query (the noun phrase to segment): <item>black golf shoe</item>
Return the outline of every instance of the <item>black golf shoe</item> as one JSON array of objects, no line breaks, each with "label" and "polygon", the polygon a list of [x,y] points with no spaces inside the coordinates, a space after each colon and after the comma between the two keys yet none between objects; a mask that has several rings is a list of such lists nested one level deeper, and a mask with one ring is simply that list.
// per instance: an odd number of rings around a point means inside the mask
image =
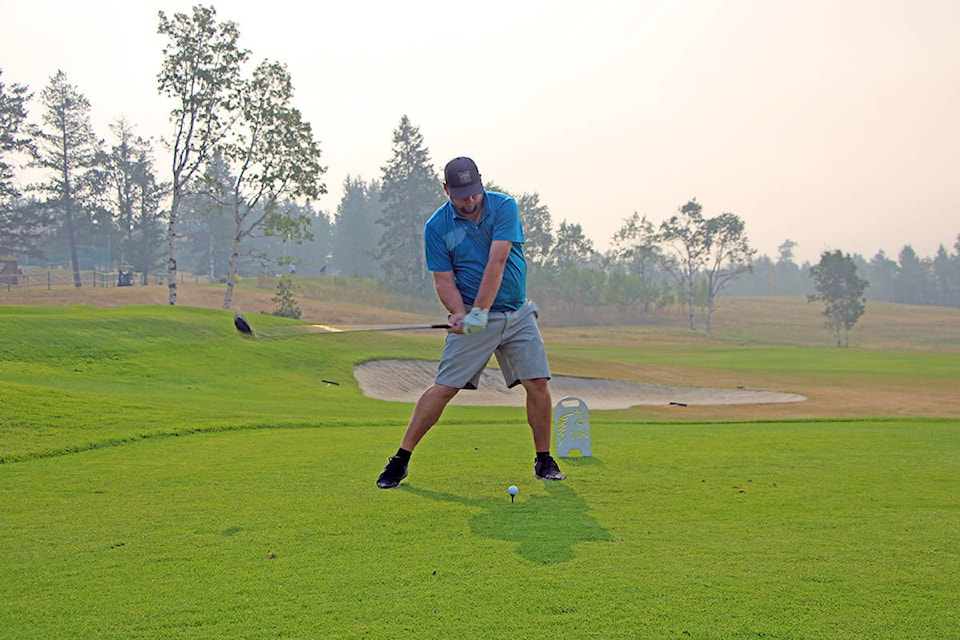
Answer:
[{"label": "black golf shoe", "polygon": [[396,456],[390,458],[379,477],[377,482],[377,486],[382,489],[396,488],[407,475],[408,463]]},{"label": "black golf shoe", "polygon": [[556,462],[552,456],[547,456],[542,459],[535,459],[535,470],[534,477],[539,479],[552,480],[564,480],[566,477],[560,470]]}]

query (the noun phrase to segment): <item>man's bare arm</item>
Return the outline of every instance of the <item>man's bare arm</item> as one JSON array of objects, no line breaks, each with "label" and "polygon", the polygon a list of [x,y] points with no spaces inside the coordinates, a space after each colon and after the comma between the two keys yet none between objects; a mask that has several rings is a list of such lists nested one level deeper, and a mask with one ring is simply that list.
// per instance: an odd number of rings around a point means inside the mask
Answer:
[{"label": "man's bare arm", "polygon": [[466,311],[462,297],[456,286],[453,271],[447,272],[434,272],[434,286],[441,304],[449,311],[451,315],[457,315],[461,316],[465,315]]},{"label": "man's bare arm", "polygon": [[501,285],[504,269],[512,247],[513,242],[505,240],[492,241],[487,264],[473,306],[482,309],[489,309],[495,300]]}]

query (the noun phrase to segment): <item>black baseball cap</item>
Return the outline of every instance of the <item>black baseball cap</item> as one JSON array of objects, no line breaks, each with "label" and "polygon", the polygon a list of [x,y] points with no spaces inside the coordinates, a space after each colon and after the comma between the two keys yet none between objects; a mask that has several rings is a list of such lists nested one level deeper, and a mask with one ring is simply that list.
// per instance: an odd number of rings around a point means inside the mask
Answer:
[{"label": "black baseball cap", "polygon": [[483,192],[480,174],[474,161],[467,157],[457,157],[446,164],[445,171],[445,183],[451,197],[455,199],[463,199]]}]

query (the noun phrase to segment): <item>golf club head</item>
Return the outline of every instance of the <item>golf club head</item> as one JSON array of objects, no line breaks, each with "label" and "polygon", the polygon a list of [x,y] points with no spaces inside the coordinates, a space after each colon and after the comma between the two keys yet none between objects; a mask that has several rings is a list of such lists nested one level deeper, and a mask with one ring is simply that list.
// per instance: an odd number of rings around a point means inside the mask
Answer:
[{"label": "golf club head", "polygon": [[235,314],[234,320],[235,328],[240,332],[247,335],[253,335],[253,330],[243,316],[238,310]]}]

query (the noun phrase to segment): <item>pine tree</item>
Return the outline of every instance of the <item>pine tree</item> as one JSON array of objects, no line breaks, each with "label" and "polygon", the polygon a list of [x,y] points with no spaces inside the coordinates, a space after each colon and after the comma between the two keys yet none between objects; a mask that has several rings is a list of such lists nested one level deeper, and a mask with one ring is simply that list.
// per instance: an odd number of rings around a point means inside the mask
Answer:
[{"label": "pine tree", "polygon": [[380,265],[386,279],[423,294],[427,289],[426,269],[423,242],[423,228],[426,221],[443,200],[441,183],[432,165],[419,128],[412,125],[408,117],[404,114],[393,136],[393,156],[386,166],[382,167],[382,188],[380,201],[383,207],[383,217],[377,222],[385,227],[379,243]]},{"label": "pine tree", "polygon": [[26,133],[27,104],[32,96],[27,86],[15,83],[7,85],[0,80],[0,254],[17,253],[40,254],[36,242],[45,221],[42,217],[34,214],[21,201],[22,194],[15,180],[14,167],[17,155],[30,153],[32,141]]},{"label": "pine tree", "polygon": [[188,186],[180,207],[180,227],[183,238],[180,262],[195,273],[206,273],[209,282],[225,281],[232,249],[234,224],[232,212],[234,207],[229,187],[236,180],[221,151],[215,149],[201,175]]},{"label": "pine tree", "polygon": [[347,176],[343,184],[344,194],[337,208],[335,220],[335,240],[332,250],[332,265],[337,273],[349,276],[370,277],[376,274],[374,259],[379,241],[377,234],[380,230],[376,223],[382,216],[380,200],[381,187],[378,180],[374,180],[368,185],[363,179]]},{"label": "pine tree", "polygon": [[131,124],[122,117],[110,127],[116,141],[106,158],[105,186],[107,191],[106,204],[119,233],[119,254],[121,265],[130,265],[134,271],[148,272],[159,267],[163,234],[160,216],[160,200],[165,194],[165,186],[157,181],[154,164],[152,143],[136,135]]},{"label": "pine tree", "polygon": [[515,198],[518,206],[518,212],[522,222],[525,242],[523,247],[524,255],[528,262],[537,265],[542,265],[546,262],[554,243],[551,214],[547,205],[541,202],[538,192],[525,193]]},{"label": "pine tree", "polygon": [[46,206],[61,223],[69,245],[75,287],[82,287],[78,250],[78,237],[84,227],[89,227],[92,221],[90,202],[92,198],[93,171],[99,159],[101,141],[95,136],[90,119],[90,103],[68,80],[64,71],[58,71],[44,90],[41,98],[44,109],[42,117],[43,125],[36,132],[36,144],[32,166],[47,171],[48,180],[36,186],[37,190],[47,195]]}]

